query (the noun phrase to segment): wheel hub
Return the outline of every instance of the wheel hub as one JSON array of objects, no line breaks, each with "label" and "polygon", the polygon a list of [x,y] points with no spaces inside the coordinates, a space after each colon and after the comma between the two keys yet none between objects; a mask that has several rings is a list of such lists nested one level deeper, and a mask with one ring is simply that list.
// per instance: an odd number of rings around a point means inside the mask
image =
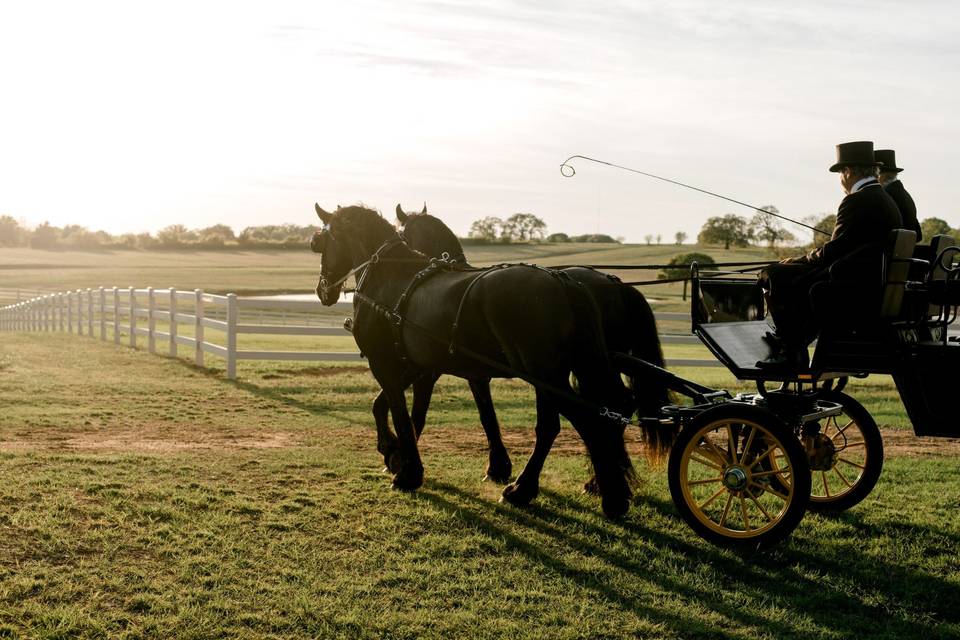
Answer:
[{"label": "wheel hub", "polygon": [[747,485],[748,477],[745,471],[740,466],[735,466],[727,469],[723,475],[723,484],[729,489],[735,491],[742,491]]},{"label": "wheel hub", "polygon": [[804,437],[805,448],[807,451],[811,470],[826,471],[832,469],[835,463],[836,448],[831,438],[821,433],[813,436]]}]

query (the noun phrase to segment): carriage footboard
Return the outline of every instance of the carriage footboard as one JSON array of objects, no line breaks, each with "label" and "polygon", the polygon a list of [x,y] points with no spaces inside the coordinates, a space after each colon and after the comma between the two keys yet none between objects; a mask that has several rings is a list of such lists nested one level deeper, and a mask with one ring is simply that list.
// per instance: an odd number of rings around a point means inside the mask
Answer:
[{"label": "carriage footboard", "polygon": [[960,345],[931,343],[914,345],[895,367],[893,374],[900,395],[917,436],[960,437],[960,418],[957,411],[956,386],[956,376],[960,368]]}]

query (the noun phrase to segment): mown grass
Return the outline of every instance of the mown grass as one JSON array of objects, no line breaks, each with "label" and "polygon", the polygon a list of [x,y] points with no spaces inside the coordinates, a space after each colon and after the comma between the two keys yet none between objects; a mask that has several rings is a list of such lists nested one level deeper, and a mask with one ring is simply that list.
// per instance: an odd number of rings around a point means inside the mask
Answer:
[{"label": "mown grass", "polygon": [[[960,461],[956,456],[892,457],[871,497],[839,517],[808,516],[788,542],[767,553],[741,555],[704,544],[679,520],[669,499],[663,470],[636,460],[642,483],[638,502],[623,522],[607,522],[594,499],[579,492],[588,468],[567,427],[543,474],[543,493],[531,508],[521,510],[497,503],[499,488],[481,481],[486,454],[469,392],[461,381],[442,379],[422,444],[428,480],[415,495],[392,491],[376,452],[369,408],[376,386],[364,368],[270,363],[245,364],[238,382],[226,382],[218,372],[100,342],[59,335],[1,334],[0,344],[0,618],[0,635],[31,637],[593,638],[598,637],[703,638],[951,638],[960,635]],[[532,397],[521,383],[497,382],[493,393],[518,468],[532,443]],[[873,408],[891,399],[890,389],[872,379],[855,392]],[[720,381],[725,372],[699,369],[697,379]]]}]

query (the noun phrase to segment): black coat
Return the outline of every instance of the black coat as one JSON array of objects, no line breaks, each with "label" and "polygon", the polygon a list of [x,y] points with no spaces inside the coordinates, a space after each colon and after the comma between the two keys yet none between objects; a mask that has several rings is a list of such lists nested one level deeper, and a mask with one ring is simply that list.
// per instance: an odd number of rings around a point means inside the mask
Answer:
[{"label": "black coat", "polygon": [[830,240],[797,261],[821,269],[826,268],[865,245],[872,244],[885,245],[892,230],[902,228],[901,215],[896,203],[877,181],[863,187],[858,191],[844,197],[839,207],[835,226]]},{"label": "black coat", "polygon": [[884,186],[884,190],[888,193],[898,206],[902,219],[903,228],[916,231],[917,236],[917,242],[921,241],[922,235],[914,201],[900,180],[896,180]]},{"label": "black coat", "polygon": [[[874,182],[843,198],[839,207],[836,224],[830,240],[804,257],[792,259],[789,263],[769,265],[760,276],[769,290],[769,309],[777,326],[777,335],[787,344],[797,348],[807,345],[815,336],[818,329],[810,299],[810,288],[816,282],[831,279],[857,283],[870,305],[874,303],[870,295],[879,292],[868,283],[879,283],[881,264],[879,256],[892,230],[901,228],[901,216],[896,204],[878,182]],[[863,247],[869,247],[843,263],[836,264]]]}]

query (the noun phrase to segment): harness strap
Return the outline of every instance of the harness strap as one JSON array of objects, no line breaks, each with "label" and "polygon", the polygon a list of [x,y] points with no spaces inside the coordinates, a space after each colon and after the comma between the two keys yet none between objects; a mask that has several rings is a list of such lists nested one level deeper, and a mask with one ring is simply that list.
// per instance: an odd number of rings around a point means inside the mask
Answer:
[{"label": "harness strap", "polygon": [[464,291],[459,302],[453,324],[452,324],[450,341],[448,345],[448,352],[451,356],[455,354],[457,349],[456,344],[459,325],[461,316],[468,296],[472,289],[481,279],[494,272],[505,268],[512,265],[506,264],[499,264],[485,270],[477,277],[470,282]]},{"label": "harness strap", "polygon": [[[464,355],[511,377],[522,379],[530,384],[597,413],[600,417],[611,420],[622,426],[631,425],[639,425],[639,422],[634,422],[629,418],[609,409],[587,400],[566,390],[532,377],[508,365],[466,347],[461,347],[457,350]],[[357,292],[354,298],[369,306],[375,311],[391,319],[394,310],[387,308],[364,294]],[[443,339],[425,327],[411,320],[406,320],[405,324],[418,331],[429,339],[441,343]],[[500,265],[501,267],[510,265]]]}]

